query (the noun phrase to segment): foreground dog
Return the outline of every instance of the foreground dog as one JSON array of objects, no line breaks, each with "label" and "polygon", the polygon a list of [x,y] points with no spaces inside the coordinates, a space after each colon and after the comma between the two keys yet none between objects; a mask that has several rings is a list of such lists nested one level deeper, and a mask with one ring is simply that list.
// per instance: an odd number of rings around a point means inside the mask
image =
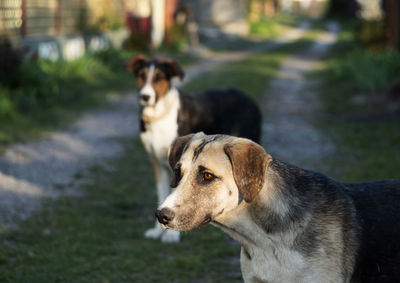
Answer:
[{"label": "foreground dog", "polygon": [[169,160],[171,166],[175,171],[174,184],[176,188],[155,213],[164,228],[185,231],[210,223],[222,229],[241,244],[241,264],[242,274],[246,282],[302,282],[306,283],[371,282],[400,282],[400,180],[391,180],[366,183],[346,184],[339,183],[321,174],[301,169],[274,159],[257,144],[246,139],[220,135],[208,136],[201,133],[177,138],[170,149]]},{"label": "foreground dog", "polygon": [[[171,85],[171,79],[175,77],[183,78],[184,74],[179,65],[174,60],[151,60],[139,55],[130,60],[127,65],[128,69],[135,74],[140,94],[139,100],[141,108],[140,125],[140,137],[154,167],[159,204],[163,202],[170,192],[170,171],[167,159],[168,150],[174,139],[178,136],[200,131],[210,134],[228,134],[248,138],[257,142],[260,138],[261,128],[261,114],[256,104],[241,92],[234,89],[214,90],[194,95],[184,95]],[[145,237],[157,238],[161,236],[163,242],[179,242],[179,232],[169,230],[164,233],[157,221],[155,227],[145,232]]]}]

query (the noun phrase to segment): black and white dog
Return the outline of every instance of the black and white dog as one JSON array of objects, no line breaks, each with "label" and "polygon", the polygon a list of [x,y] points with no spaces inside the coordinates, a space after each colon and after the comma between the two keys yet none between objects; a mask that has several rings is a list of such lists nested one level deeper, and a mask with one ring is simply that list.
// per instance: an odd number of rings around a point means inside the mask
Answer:
[{"label": "black and white dog", "polygon": [[[175,77],[183,79],[184,73],[179,65],[171,59],[149,59],[141,55],[137,55],[126,63],[127,69],[135,75],[139,91],[140,117],[140,137],[153,165],[157,187],[159,206],[170,193],[170,178],[171,172],[167,161],[168,149],[176,137],[202,131],[208,134],[226,134],[247,138],[259,143],[261,132],[261,113],[256,104],[245,94],[235,89],[223,89],[207,91],[193,95],[185,95],[172,85],[171,79]],[[178,242],[180,238],[179,232],[169,230],[164,232],[156,221],[155,227],[145,232],[145,237],[152,238],[160,238],[164,242]]]}]

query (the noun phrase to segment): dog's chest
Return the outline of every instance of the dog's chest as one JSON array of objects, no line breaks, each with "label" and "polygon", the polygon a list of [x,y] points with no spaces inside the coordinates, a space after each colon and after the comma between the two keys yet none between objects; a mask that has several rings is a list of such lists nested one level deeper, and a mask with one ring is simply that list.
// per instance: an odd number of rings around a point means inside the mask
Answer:
[{"label": "dog's chest", "polygon": [[249,252],[242,248],[241,253],[241,266],[243,277],[246,282],[260,282],[277,283],[281,282],[294,283],[301,283],[320,282],[333,283],[346,282],[342,276],[341,270],[331,266],[332,259],[325,257],[307,258],[298,252],[290,249],[271,246],[263,249],[257,248],[249,248]]},{"label": "dog's chest", "polygon": [[268,247],[267,249],[253,248],[249,248],[249,251],[245,251],[242,247],[241,256],[241,267],[244,278],[246,282],[266,282],[270,283],[281,282],[303,282],[301,276],[307,268],[307,263],[302,255],[296,252],[285,249],[278,250],[272,247]]},{"label": "dog's chest", "polygon": [[145,125],[145,129],[140,133],[140,137],[143,144],[147,152],[151,155],[159,160],[163,160],[167,158],[168,150],[173,141],[178,135],[178,109],[173,109],[162,119],[154,121]]}]

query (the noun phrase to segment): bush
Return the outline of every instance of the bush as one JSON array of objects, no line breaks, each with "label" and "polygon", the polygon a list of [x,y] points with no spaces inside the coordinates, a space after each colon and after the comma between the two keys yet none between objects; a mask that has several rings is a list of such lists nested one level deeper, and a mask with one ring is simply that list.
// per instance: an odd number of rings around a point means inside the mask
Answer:
[{"label": "bush", "polygon": [[344,60],[340,60],[333,65],[334,75],[339,79],[354,81],[358,90],[370,92],[376,92],[384,90],[400,73],[400,54],[395,50],[387,48],[378,52],[374,52],[361,49],[357,49],[349,53]]},{"label": "bush", "polygon": [[13,84],[1,77],[0,86],[0,117],[10,117],[13,111],[17,111],[21,113],[25,113],[45,107],[57,105],[64,105],[72,100],[85,99],[81,95],[83,89],[89,86],[104,84],[107,80],[112,78],[124,71],[124,60],[130,56],[114,49],[97,52],[89,53],[79,59],[72,61],[63,61],[65,60],[53,61],[40,59],[32,61],[24,61],[18,65],[18,68],[12,69]]},{"label": "bush", "polygon": [[0,37],[0,84],[10,87],[16,87],[17,83],[17,73],[19,70],[22,60],[22,55],[20,51],[13,48],[8,38],[4,37]]}]

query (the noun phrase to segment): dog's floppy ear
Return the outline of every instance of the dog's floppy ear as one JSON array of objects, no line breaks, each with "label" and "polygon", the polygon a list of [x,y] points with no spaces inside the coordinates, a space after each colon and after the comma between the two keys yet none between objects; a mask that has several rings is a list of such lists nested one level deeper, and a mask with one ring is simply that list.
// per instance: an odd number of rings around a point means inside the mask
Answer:
[{"label": "dog's floppy ear", "polygon": [[253,200],[264,186],[266,172],[269,165],[273,158],[259,145],[249,140],[241,139],[237,139],[230,143],[229,143],[224,146],[224,151],[227,155],[232,165],[234,179],[237,186],[245,201],[249,203]]},{"label": "dog's floppy ear", "polygon": [[160,63],[164,65],[166,69],[167,74],[169,78],[176,77],[176,76],[180,78],[182,80],[184,77],[184,73],[182,69],[179,64],[175,61],[171,59],[162,59],[164,60],[160,60]]},{"label": "dog's floppy ear", "polygon": [[169,149],[168,155],[168,159],[170,167],[174,170],[176,164],[180,159],[184,149],[188,142],[195,134],[191,134],[183,136],[182,136],[175,139],[171,145]]},{"label": "dog's floppy ear", "polygon": [[127,70],[131,72],[136,76],[137,76],[138,72],[143,66],[145,63],[149,61],[150,60],[146,57],[140,54],[138,55],[137,55],[126,62],[125,61],[125,66]]}]

